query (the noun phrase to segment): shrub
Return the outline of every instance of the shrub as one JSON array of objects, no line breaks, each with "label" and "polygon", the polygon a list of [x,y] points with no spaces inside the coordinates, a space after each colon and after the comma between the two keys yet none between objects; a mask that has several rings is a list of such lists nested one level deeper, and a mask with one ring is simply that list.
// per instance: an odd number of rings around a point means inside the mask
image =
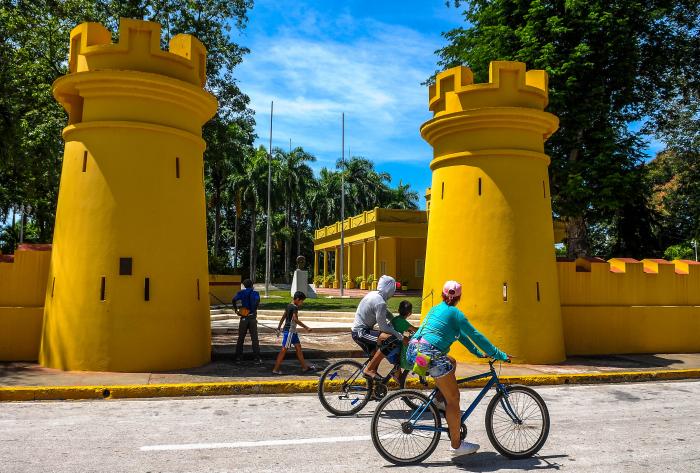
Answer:
[{"label": "shrub", "polygon": [[690,242],[685,242],[680,244],[674,245],[667,248],[664,253],[664,258],[668,260],[687,259],[694,259],[695,253],[694,248],[692,247]]}]

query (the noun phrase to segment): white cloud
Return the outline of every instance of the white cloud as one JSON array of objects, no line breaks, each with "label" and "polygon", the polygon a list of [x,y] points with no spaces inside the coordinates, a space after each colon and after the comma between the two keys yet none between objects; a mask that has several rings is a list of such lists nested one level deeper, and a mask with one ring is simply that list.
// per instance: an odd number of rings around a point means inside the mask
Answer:
[{"label": "white cloud", "polygon": [[427,88],[421,84],[435,68],[434,50],[439,46],[437,41],[409,28],[384,23],[369,19],[357,19],[342,13],[332,19],[323,18],[307,10],[298,24],[291,26],[287,24],[270,35],[259,30],[248,45],[252,52],[238,69],[241,87],[251,98],[251,107],[256,111],[257,129],[261,143],[267,143],[270,100],[276,101],[273,128],[273,145],[286,146],[290,137],[295,145],[300,145],[318,156],[321,163],[327,165],[340,156],[340,113],[346,113],[346,142],[353,155],[363,155],[375,161],[428,161],[431,149],[419,136],[419,125],[430,117],[427,107]]}]

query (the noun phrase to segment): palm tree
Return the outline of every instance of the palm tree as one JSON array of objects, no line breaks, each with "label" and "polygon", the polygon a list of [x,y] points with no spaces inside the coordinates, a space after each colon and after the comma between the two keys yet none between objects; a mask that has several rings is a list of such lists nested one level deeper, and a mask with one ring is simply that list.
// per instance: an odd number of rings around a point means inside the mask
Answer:
[{"label": "palm tree", "polygon": [[297,216],[297,251],[300,251],[301,225],[301,202],[304,191],[314,179],[313,172],[307,163],[315,162],[317,158],[300,147],[298,147],[288,153],[278,149],[277,153],[281,165],[280,172],[285,199],[285,214],[284,271],[286,281],[289,283],[292,236],[291,226],[292,212]]},{"label": "palm tree", "polygon": [[321,170],[315,187],[309,199],[313,213],[314,227],[319,228],[328,225],[333,222],[337,221],[340,214],[340,174],[323,167]]},{"label": "palm tree", "polygon": [[418,208],[419,193],[415,191],[412,191],[409,184],[404,184],[400,180],[397,188],[389,189],[385,199],[382,203],[382,206],[387,208],[402,209],[409,209],[414,210]]},{"label": "palm tree", "polygon": [[258,251],[256,247],[256,231],[258,211],[266,204],[267,186],[268,158],[268,154],[265,148],[261,146],[256,152],[248,154],[243,164],[243,173],[239,178],[238,182],[241,189],[241,196],[242,200],[247,207],[250,214],[250,243],[249,276],[251,280],[255,281]]},{"label": "palm tree", "polygon": [[344,173],[346,185],[346,197],[347,195],[346,208],[350,216],[373,208],[381,205],[382,197],[389,189],[387,184],[391,181],[389,173],[380,173],[376,171],[372,162],[365,158],[355,156],[347,160],[344,165],[341,161],[337,161],[337,167]]}]

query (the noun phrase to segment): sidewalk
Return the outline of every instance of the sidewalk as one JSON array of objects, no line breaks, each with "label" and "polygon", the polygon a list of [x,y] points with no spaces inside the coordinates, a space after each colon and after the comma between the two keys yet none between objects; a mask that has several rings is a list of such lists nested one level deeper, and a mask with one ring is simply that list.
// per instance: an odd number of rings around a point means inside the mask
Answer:
[{"label": "sidewalk", "polygon": [[[303,374],[293,353],[288,353],[282,368],[285,374],[280,377],[271,373],[274,359],[279,351],[280,339],[273,333],[262,332],[260,336],[260,345],[263,362],[260,366],[253,363],[249,338],[246,338],[243,360],[237,363],[232,362],[236,337],[236,333],[212,334],[212,362],[202,367],[168,372],[146,373],[69,372],[44,368],[34,363],[22,362],[10,362],[0,363],[0,387],[19,386],[64,386],[129,385],[277,381],[282,382],[306,380],[317,381],[319,373]],[[571,357],[564,362],[553,365],[501,364],[500,376],[563,376],[670,371],[696,370],[700,374],[700,354],[654,354],[650,355],[622,355],[587,357]],[[322,369],[337,359],[353,357],[362,362],[362,354],[347,333],[300,333],[306,359]],[[459,362],[457,376],[467,376],[484,371],[485,363],[473,363]]]}]

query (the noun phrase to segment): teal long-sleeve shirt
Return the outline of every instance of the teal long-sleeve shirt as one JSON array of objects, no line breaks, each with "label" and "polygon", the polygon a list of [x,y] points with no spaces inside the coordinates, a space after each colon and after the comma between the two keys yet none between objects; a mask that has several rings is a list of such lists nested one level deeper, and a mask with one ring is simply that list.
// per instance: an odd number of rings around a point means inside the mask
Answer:
[{"label": "teal long-sleeve shirt", "polygon": [[450,347],[455,340],[459,340],[471,353],[477,356],[482,356],[480,349],[489,356],[501,360],[507,360],[507,355],[496,347],[483,335],[473,327],[466,317],[458,308],[442,302],[430,310],[416,333],[412,338],[422,338],[444,353],[448,352]]}]

